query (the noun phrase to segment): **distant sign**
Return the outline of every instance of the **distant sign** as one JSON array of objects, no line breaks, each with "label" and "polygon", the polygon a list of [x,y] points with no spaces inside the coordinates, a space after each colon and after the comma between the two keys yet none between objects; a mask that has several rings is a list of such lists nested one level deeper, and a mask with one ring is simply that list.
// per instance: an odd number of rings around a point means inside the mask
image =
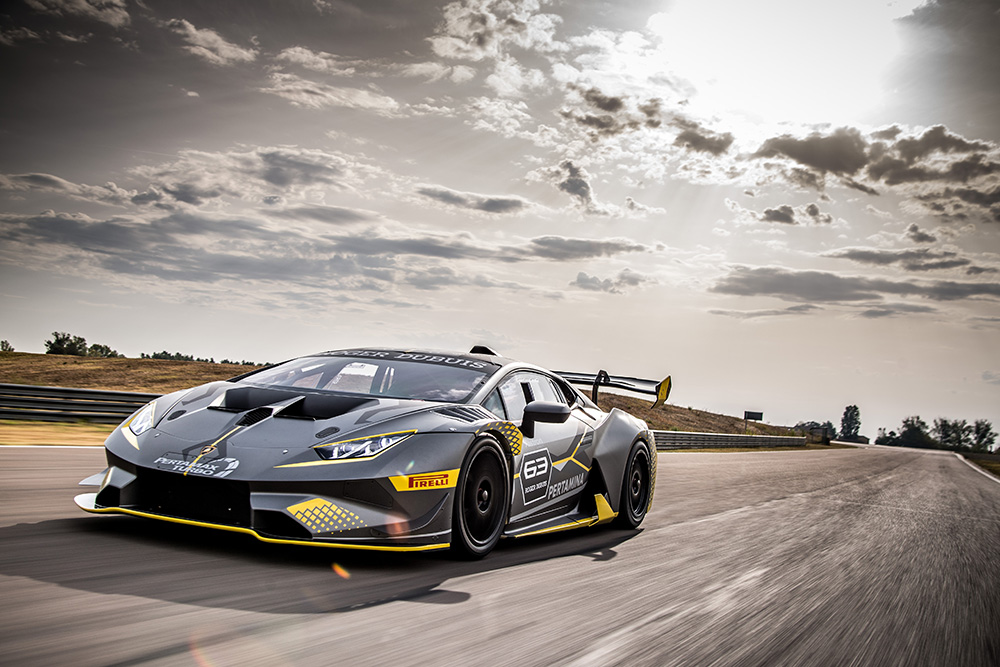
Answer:
[{"label": "distant sign", "polygon": [[762,420],[763,416],[762,412],[745,411],[745,417],[744,415],[745,420]]}]

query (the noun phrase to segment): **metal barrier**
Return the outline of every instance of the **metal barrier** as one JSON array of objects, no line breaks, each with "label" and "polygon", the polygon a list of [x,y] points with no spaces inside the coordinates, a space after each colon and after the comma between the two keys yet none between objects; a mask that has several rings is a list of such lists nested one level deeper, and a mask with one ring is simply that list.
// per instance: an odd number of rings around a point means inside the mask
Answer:
[{"label": "metal barrier", "polygon": [[666,431],[653,431],[657,450],[693,449],[700,448],[744,448],[804,446],[806,442],[806,437],[723,434]]},{"label": "metal barrier", "polygon": [[[9,384],[0,384],[0,419],[60,422],[88,421],[98,423],[119,423],[143,405],[159,396],[155,394]],[[745,448],[806,445],[806,437],[742,435],[667,431],[653,431],[657,450],[709,448]]]},{"label": "metal barrier", "polygon": [[119,423],[139,408],[160,395],[140,393],[10,384],[0,384],[0,419],[59,422],[88,421],[98,423]]}]

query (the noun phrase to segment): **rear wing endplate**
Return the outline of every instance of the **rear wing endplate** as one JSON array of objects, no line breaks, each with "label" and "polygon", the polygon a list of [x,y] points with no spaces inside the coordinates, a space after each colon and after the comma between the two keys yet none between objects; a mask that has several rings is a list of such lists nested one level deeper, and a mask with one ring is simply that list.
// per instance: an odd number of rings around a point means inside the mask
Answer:
[{"label": "rear wing endplate", "polygon": [[671,379],[670,375],[660,382],[651,380],[622,376],[611,376],[605,370],[601,370],[596,374],[553,371],[558,375],[573,384],[592,387],[591,398],[593,402],[597,403],[599,387],[603,386],[622,389],[655,396],[656,398],[652,406],[654,408],[664,403],[668,398],[671,388]]}]

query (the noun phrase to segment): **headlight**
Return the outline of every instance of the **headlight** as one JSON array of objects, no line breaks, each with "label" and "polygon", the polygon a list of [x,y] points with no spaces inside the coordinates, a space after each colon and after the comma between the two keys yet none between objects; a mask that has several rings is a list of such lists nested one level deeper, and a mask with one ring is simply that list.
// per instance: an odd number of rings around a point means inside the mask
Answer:
[{"label": "headlight", "polygon": [[320,457],[324,459],[342,459],[368,457],[373,456],[400,442],[413,435],[416,431],[405,431],[371,436],[341,441],[320,445],[314,447]]},{"label": "headlight", "polygon": [[154,420],[154,403],[152,402],[141,409],[128,423],[128,428],[134,435],[138,436],[152,428]]}]

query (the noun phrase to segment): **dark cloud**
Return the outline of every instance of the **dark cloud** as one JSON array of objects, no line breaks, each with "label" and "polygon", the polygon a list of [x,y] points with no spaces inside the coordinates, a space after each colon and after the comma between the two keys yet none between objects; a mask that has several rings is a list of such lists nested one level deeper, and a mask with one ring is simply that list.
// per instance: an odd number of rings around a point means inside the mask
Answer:
[{"label": "dark cloud", "polygon": [[40,12],[58,16],[77,16],[101,22],[116,28],[122,28],[128,26],[130,21],[126,0],[26,0],[27,4],[33,9]]},{"label": "dark cloud", "polygon": [[528,207],[528,202],[518,197],[500,197],[464,192],[460,192],[438,186],[422,186],[417,189],[418,193],[424,196],[455,207],[495,214],[512,213],[520,212]]},{"label": "dark cloud", "polygon": [[852,175],[858,173],[867,163],[867,143],[858,129],[845,127],[835,130],[832,134],[824,135],[816,132],[803,139],[788,134],[766,140],[756,153],[754,157],[770,157],[783,156],[817,170],[842,175]]},{"label": "dark cloud", "polygon": [[939,281],[919,283],[841,275],[817,271],[796,271],[775,267],[748,267],[742,266],[733,268],[728,275],[719,280],[709,291],[718,293],[742,296],[770,296],[792,301],[811,303],[827,303],[869,301],[880,300],[884,295],[905,296],[916,296],[937,301],[951,301],[979,297],[1000,298],[1000,283],[986,283]]},{"label": "dark cloud", "polygon": [[796,224],[794,209],[790,206],[784,205],[775,209],[767,208],[761,215],[761,220],[768,222],[775,222],[787,224]]},{"label": "dark cloud", "polygon": [[947,269],[969,266],[971,261],[965,258],[959,257],[957,253],[948,251],[935,251],[927,248],[903,250],[889,250],[858,248],[848,248],[828,253],[823,256],[848,259],[860,263],[879,266],[898,265],[908,271],[918,272]]},{"label": "dark cloud", "polygon": [[912,223],[906,229],[905,236],[915,243],[933,243],[937,241],[937,237],[920,229],[920,228],[916,223]]},{"label": "dark cloud", "polygon": [[589,103],[600,110],[610,113],[615,113],[624,109],[625,103],[623,97],[609,96],[605,95],[596,88],[591,88],[583,93],[584,99]]},{"label": "dark cloud", "polygon": [[585,170],[570,160],[565,160],[556,168],[550,169],[545,172],[558,189],[568,194],[575,199],[578,207],[589,213],[606,215],[608,212],[606,208],[597,203],[590,182],[590,176]]},{"label": "dark cloud", "polygon": [[0,174],[0,190],[20,192],[31,191],[36,191],[60,194],[80,200],[113,205],[122,205],[128,202],[136,193],[121,188],[111,181],[103,186],[96,186],[74,183],[51,174],[41,173],[26,173],[24,174]]},{"label": "dark cloud", "polygon": [[263,180],[276,186],[285,187],[297,184],[329,184],[334,182],[343,175],[343,170],[338,164],[316,159],[314,155],[300,153],[286,149],[264,150],[257,153],[261,164],[260,176]]},{"label": "dark cloud", "polygon": [[730,133],[715,134],[704,130],[685,129],[676,137],[675,145],[685,147],[691,150],[709,153],[717,156],[726,152],[734,141],[734,136]]},{"label": "dark cloud", "polygon": [[977,141],[969,141],[948,131],[943,125],[937,125],[928,129],[918,137],[898,139],[895,144],[895,149],[906,162],[911,164],[917,160],[928,156],[936,152],[945,153],[968,153],[976,151],[985,151],[990,149],[990,145],[986,143]]},{"label": "dark cloud", "polygon": [[978,215],[989,221],[1000,222],[1000,184],[991,189],[987,188],[980,189],[970,188],[945,188],[939,191],[926,193],[918,196],[917,199],[933,212],[958,219],[964,219],[968,217],[968,212]]}]

